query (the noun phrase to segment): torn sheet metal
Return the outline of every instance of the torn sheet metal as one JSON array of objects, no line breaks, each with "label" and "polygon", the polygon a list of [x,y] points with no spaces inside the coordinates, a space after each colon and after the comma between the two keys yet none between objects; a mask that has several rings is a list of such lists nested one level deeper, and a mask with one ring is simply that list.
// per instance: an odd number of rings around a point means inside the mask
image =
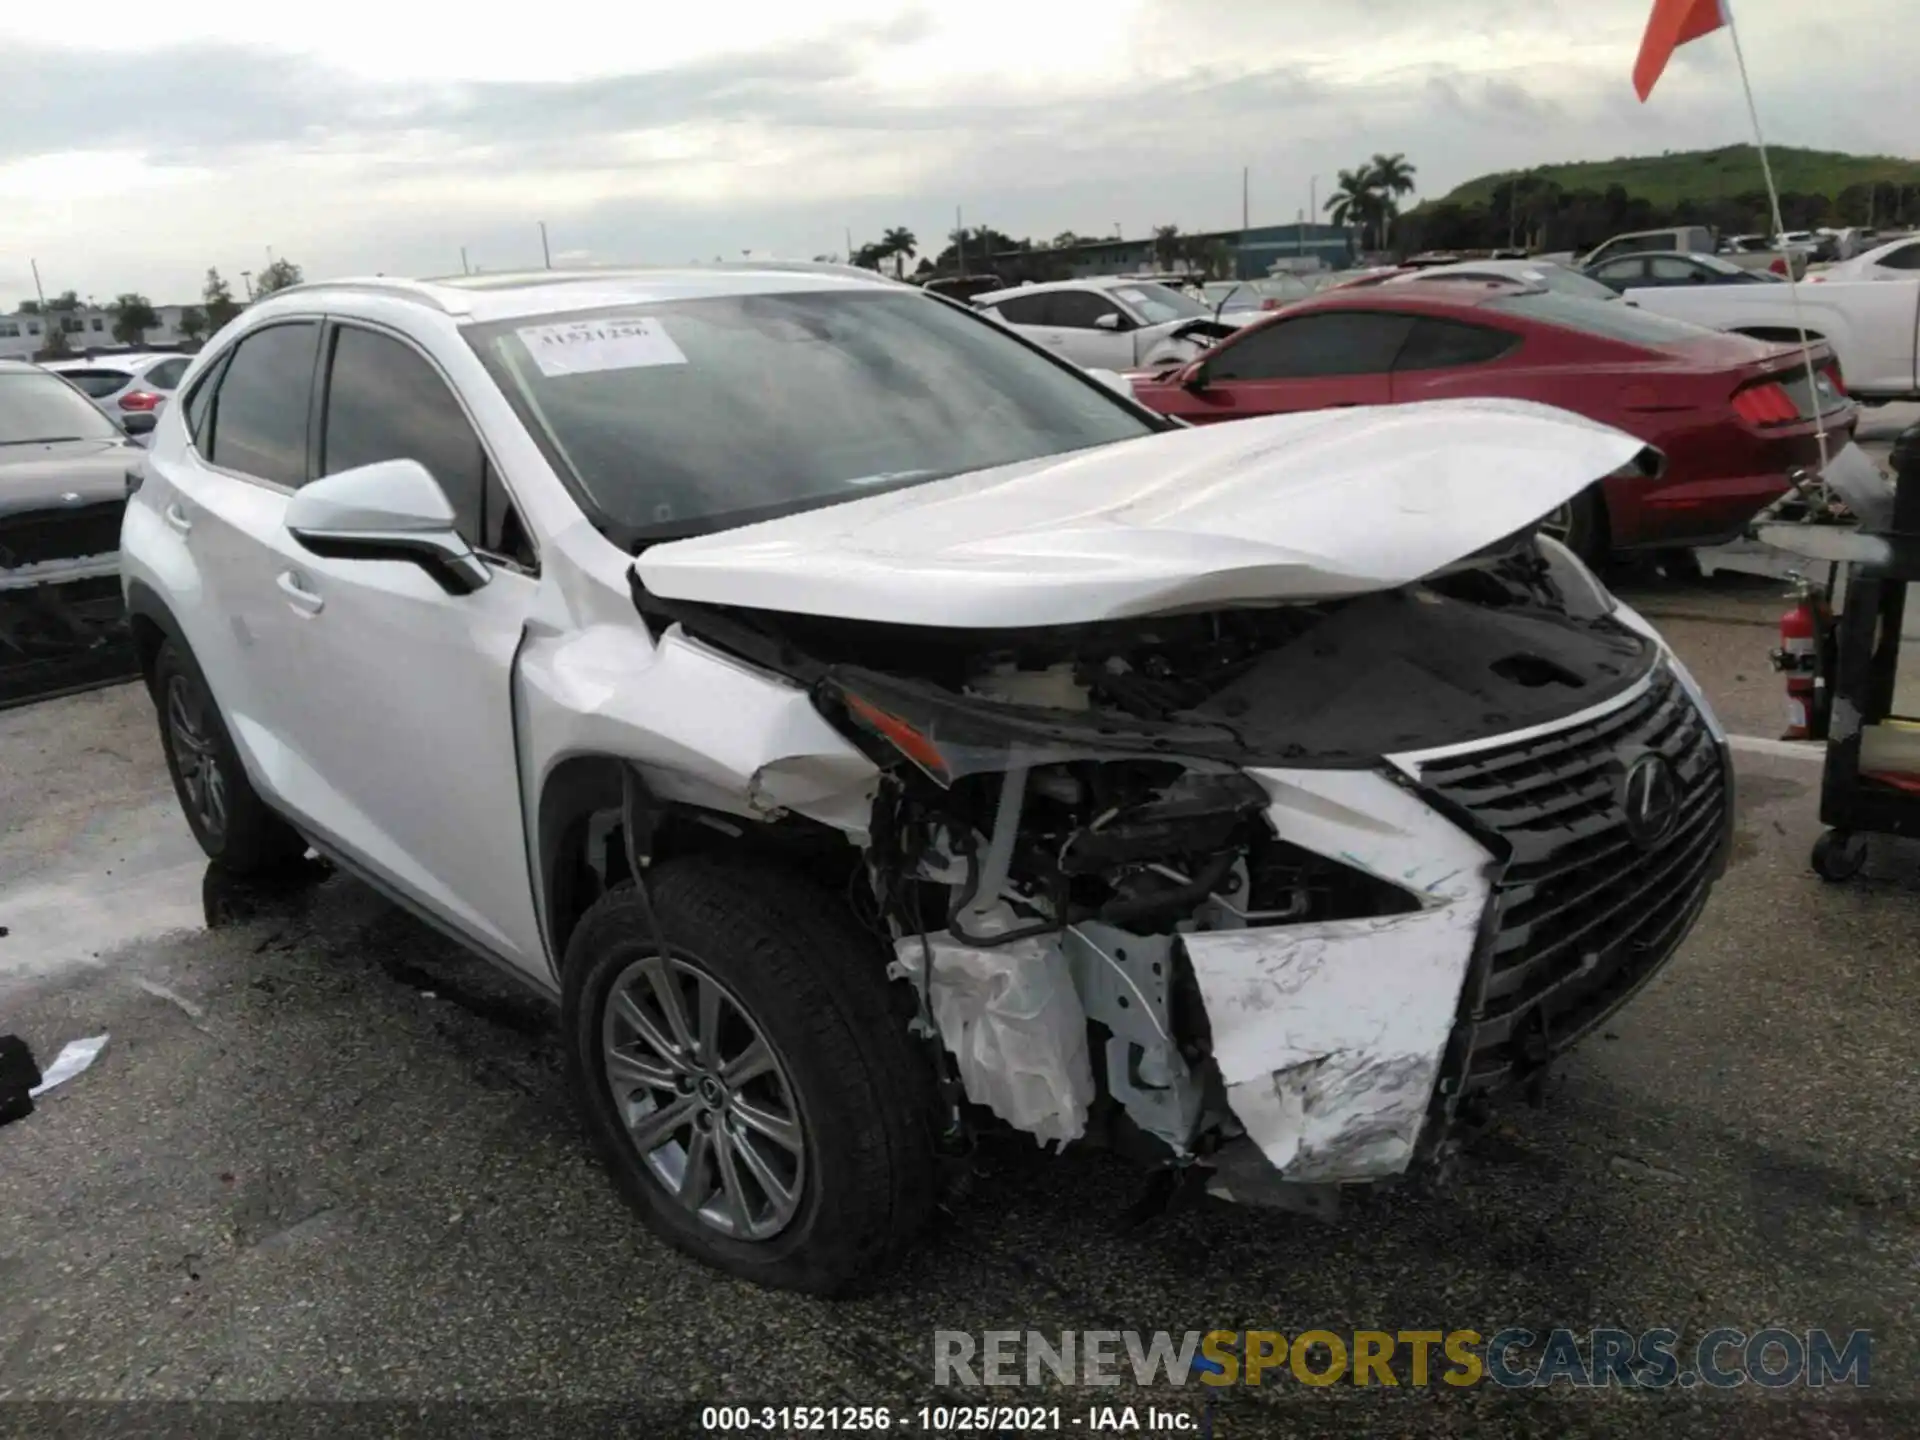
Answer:
[{"label": "torn sheet metal", "polygon": [[95,1036],[67,1043],[44,1073],[41,1083],[28,1092],[31,1097],[36,1098],[76,1077],[91,1067],[108,1042],[109,1034]]},{"label": "torn sheet metal", "polygon": [[[910,935],[897,940],[895,974],[919,979],[929,948],[933,959],[929,1001],[942,1041],[954,1056],[968,1098],[1042,1141],[1068,1142],[1082,1136],[1095,1089],[1087,1048],[1086,1017],[1057,937],[1035,937],[988,949],[970,947],[943,930],[926,936]],[[974,930],[991,935],[1017,923],[1003,904],[969,919]]]},{"label": "torn sheet metal", "polygon": [[1287,1180],[1329,1182],[1374,1180],[1403,1172],[1414,1155],[1490,892],[1489,853],[1392,781],[1373,772],[1249,771],[1274,799],[1269,816],[1282,838],[1388,880],[1420,899],[1422,910],[1397,916],[1186,935],[1184,942],[1211,1026],[1214,1055],[1234,1114],[1276,1170]]}]

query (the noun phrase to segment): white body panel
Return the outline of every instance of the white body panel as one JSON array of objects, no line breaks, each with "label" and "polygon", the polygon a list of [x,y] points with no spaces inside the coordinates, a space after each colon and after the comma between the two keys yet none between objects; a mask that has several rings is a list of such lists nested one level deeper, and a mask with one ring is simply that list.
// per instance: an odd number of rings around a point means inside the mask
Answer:
[{"label": "white body panel", "polygon": [[1882,398],[1904,398],[1920,394],[1920,371],[1915,360],[1920,350],[1920,278],[1896,283],[1863,281],[1766,285],[1747,284],[1629,288],[1624,294],[1626,301],[1651,311],[1721,330],[1793,330],[1796,325],[1795,291],[1798,297],[1798,319],[1810,333],[1828,339],[1837,355],[1847,388],[1852,394]]}]

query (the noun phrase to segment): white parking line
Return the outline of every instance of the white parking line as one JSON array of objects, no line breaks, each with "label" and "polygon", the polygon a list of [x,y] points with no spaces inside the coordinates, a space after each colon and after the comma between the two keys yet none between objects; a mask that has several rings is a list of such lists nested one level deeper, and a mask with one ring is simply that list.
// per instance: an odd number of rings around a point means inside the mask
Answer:
[{"label": "white parking line", "polygon": [[1794,741],[1734,734],[1728,737],[1728,743],[1734,750],[1763,755],[1820,762],[1824,759],[1825,747],[1820,742]]}]

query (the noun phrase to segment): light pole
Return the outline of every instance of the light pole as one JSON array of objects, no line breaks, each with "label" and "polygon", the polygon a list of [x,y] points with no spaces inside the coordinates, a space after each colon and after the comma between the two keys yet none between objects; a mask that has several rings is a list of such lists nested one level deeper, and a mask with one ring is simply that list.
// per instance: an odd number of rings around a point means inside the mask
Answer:
[{"label": "light pole", "polygon": [[251,302],[254,297],[253,288],[251,282],[252,271],[248,270],[242,270],[242,275],[248,301]]},{"label": "light pole", "polygon": [[552,267],[546,223],[540,220],[539,224],[545,268],[550,270]]}]

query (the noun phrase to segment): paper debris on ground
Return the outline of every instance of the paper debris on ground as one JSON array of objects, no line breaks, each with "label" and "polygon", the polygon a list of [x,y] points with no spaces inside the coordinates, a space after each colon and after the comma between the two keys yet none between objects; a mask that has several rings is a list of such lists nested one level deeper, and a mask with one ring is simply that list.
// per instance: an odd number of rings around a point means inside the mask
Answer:
[{"label": "paper debris on ground", "polygon": [[97,1036],[70,1042],[63,1047],[50,1066],[44,1070],[42,1084],[29,1091],[30,1096],[38,1097],[84,1072],[94,1063],[109,1039],[106,1033]]}]

